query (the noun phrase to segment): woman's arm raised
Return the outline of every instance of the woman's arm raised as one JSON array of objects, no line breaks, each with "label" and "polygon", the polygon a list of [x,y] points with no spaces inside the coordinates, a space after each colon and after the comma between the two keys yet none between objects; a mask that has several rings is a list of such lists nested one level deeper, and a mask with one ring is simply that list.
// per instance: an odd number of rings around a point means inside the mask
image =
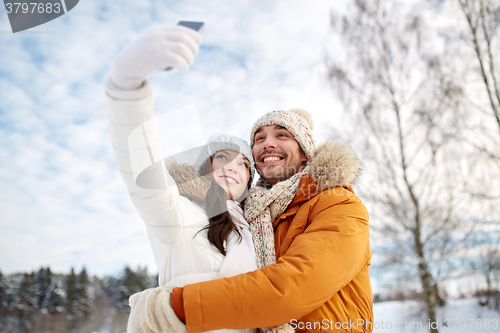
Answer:
[{"label": "woman's arm raised", "polygon": [[138,186],[131,161],[130,154],[129,137],[132,132],[142,129],[143,135],[147,136],[147,144],[151,156],[162,158],[161,147],[159,141],[158,129],[155,123],[154,101],[151,88],[147,78],[148,74],[156,70],[171,67],[187,71],[198,51],[201,40],[201,35],[193,30],[183,27],[176,26],[151,29],[145,33],[120,53],[113,64],[111,73],[106,83],[106,97],[112,144],[117,163],[132,200],[146,224],[149,233],[156,238],[163,242],[169,242],[175,235],[175,227],[178,223],[176,205],[179,195],[176,187],[167,185],[170,176],[166,170],[163,163],[156,163],[158,170],[152,177],[154,182],[158,183],[162,189],[149,189]]}]

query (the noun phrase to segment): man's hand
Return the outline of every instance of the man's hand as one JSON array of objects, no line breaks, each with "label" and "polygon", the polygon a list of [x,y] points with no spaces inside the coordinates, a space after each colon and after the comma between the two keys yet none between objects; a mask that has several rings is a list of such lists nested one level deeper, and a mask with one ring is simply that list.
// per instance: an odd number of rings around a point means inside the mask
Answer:
[{"label": "man's hand", "polygon": [[164,69],[173,67],[184,71],[188,70],[198,52],[202,39],[201,35],[192,29],[181,26],[170,26],[150,29],[142,35],[120,53],[114,62],[111,72],[111,82],[118,88],[124,90],[131,90],[139,88],[150,73],[156,70]]},{"label": "man's hand", "polygon": [[171,306],[171,292],[173,288],[162,287],[147,289],[133,295],[129,298],[129,302],[131,310],[127,326],[127,333],[160,333],[164,332],[179,333],[187,333],[186,326],[176,316]]}]

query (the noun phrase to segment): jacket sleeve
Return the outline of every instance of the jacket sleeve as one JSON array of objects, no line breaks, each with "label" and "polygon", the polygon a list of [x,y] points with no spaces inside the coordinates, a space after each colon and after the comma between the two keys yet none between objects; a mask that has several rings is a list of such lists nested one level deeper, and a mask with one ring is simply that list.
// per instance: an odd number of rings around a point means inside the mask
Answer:
[{"label": "jacket sleeve", "polygon": [[[108,79],[106,86],[106,98],[110,131],[113,150],[121,175],[126,185],[131,199],[145,223],[149,234],[162,242],[167,243],[175,239],[180,229],[178,227],[180,222],[176,208],[179,198],[178,190],[173,180],[168,173],[162,160],[161,146],[155,121],[154,102],[151,87],[148,81],[139,89],[130,91],[124,91],[115,89]],[[146,155],[139,164],[151,163],[150,155],[160,163],[155,163],[153,171],[150,175],[149,181],[158,184],[162,184],[163,189],[148,189],[138,186],[135,179],[130,155],[133,148],[137,154]],[[143,148],[129,147],[129,137],[133,131],[136,138],[145,138],[144,131],[147,131],[147,138],[144,142],[149,148],[149,152]]]},{"label": "jacket sleeve", "polygon": [[222,279],[184,286],[183,301],[188,332],[199,332],[225,328],[238,329],[258,327],[269,327],[284,324],[293,319],[298,319],[318,308],[354,278],[367,263],[367,256],[369,245],[368,213],[359,199],[349,193],[345,194],[339,203],[339,195],[327,195],[317,201],[307,216],[309,224],[303,233],[296,237],[285,254],[278,259],[276,263],[259,270],[229,278]]}]

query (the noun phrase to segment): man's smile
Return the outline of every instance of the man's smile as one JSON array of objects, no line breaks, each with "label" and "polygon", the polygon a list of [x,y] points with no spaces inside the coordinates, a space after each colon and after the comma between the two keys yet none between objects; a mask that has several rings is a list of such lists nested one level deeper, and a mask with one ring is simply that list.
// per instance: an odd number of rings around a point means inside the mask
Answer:
[{"label": "man's smile", "polygon": [[270,165],[274,165],[278,164],[283,160],[286,158],[282,156],[277,154],[264,154],[259,159],[262,165],[266,166]]}]

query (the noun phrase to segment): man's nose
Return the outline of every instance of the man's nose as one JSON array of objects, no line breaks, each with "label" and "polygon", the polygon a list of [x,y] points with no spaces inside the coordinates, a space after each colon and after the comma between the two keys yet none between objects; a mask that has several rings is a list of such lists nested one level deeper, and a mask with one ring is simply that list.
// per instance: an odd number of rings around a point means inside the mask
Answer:
[{"label": "man's nose", "polygon": [[263,149],[275,149],[276,147],[276,143],[275,139],[271,136],[267,136],[263,144]]}]

